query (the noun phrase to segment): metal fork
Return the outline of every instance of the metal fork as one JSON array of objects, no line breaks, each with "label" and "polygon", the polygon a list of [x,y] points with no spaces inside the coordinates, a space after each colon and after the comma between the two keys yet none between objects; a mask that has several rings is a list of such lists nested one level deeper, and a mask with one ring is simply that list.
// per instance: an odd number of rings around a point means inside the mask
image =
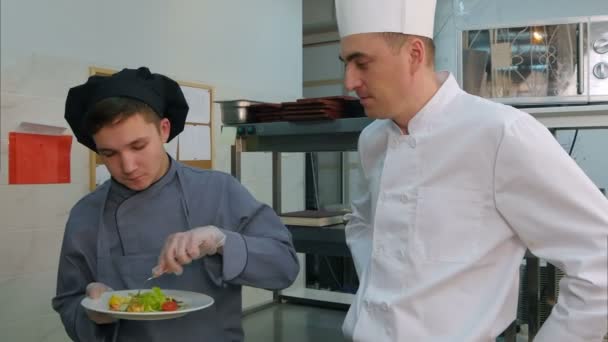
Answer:
[{"label": "metal fork", "polygon": [[141,288],[143,288],[146,284],[148,282],[152,280],[160,277],[165,274],[164,272],[156,276],[154,274],[145,280],[142,284]]}]

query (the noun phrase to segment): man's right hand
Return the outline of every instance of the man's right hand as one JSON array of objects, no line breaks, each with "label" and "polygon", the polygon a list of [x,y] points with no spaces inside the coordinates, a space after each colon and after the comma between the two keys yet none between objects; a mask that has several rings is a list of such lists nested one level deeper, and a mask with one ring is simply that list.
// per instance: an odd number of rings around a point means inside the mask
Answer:
[{"label": "man's right hand", "polygon": [[[93,282],[88,284],[86,288],[86,295],[92,299],[96,299],[100,297],[103,293],[107,291],[111,291],[112,289],[106,285],[102,283]],[[108,324],[116,322],[116,319],[109,315],[88,310],[86,310],[89,319],[98,324]]]}]

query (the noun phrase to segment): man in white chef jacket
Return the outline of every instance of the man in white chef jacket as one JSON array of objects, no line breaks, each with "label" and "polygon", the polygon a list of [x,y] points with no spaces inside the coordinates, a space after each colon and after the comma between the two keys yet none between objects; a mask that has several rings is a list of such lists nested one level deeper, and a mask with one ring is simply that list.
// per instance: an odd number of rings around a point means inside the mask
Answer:
[{"label": "man in white chef jacket", "polygon": [[355,341],[406,341],[441,342],[492,341],[516,318],[520,264],[527,248],[564,271],[566,275],[560,282],[558,303],[536,337],[539,342],[601,341],[607,330],[608,201],[555,140],[548,130],[527,113],[470,95],[461,90],[451,73],[434,71],[432,42],[435,0],[336,0],[336,11],[341,41],[341,58],[345,64],[345,86],[359,96],[368,116],[377,119],[362,131],[359,141],[359,152],[368,192],[361,199],[354,201],[346,236],[360,280],[360,287],[343,325],[344,334]]}]

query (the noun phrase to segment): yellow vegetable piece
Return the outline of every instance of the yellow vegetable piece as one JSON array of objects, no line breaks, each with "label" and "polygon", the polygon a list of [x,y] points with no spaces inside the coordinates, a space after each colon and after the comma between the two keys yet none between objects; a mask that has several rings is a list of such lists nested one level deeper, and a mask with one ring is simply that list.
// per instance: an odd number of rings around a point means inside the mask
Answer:
[{"label": "yellow vegetable piece", "polygon": [[124,303],[128,302],[130,300],[126,297],[124,297],[116,295],[112,295],[110,298],[109,303],[109,308],[112,310],[120,310],[120,306]]},{"label": "yellow vegetable piece", "polygon": [[129,305],[127,309],[128,312],[144,312],[144,305],[142,304],[137,303],[133,303]]}]

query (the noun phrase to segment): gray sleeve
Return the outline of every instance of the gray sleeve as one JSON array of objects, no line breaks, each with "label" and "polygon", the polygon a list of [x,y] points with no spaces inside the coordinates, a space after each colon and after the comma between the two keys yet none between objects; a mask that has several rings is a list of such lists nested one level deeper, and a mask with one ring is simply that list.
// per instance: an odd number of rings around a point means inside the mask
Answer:
[{"label": "gray sleeve", "polygon": [[290,233],[282,223],[272,208],[257,201],[236,179],[227,175],[224,185],[215,224],[219,228],[227,235],[222,258],[209,258],[205,261],[213,272],[216,281],[223,281],[236,284],[268,289],[282,289],[291,285],[299,272],[299,265]]},{"label": "gray sleeve", "polygon": [[[76,234],[70,227],[70,221],[68,221],[65,233],[60,257],[58,273],[56,295],[52,300],[52,308],[59,313],[68,336],[74,341],[108,341],[114,329],[114,324],[100,326],[89,320],[84,309],[79,303],[84,297],[87,284],[94,281],[89,261],[95,256],[95,249],[86,249],[87,246],[94,242],[94,238],[90,238],[91,234]],[[87,250],[90,255],[83,253],[83,247]]]}]

